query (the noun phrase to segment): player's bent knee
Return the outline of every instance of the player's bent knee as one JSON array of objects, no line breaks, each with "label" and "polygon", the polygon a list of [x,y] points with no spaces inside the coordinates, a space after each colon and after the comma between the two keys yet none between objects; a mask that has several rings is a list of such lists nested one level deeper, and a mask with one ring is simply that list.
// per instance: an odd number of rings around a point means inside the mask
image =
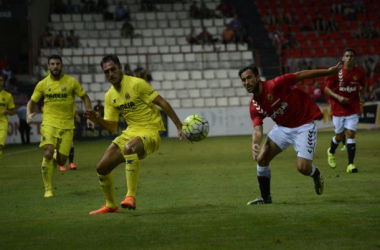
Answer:
[{"label": "player's bent knee", "polygon": [[270,162],[271,161],[266,160],[264,157],[260,156],[258,156],[257,161],[258,165],[261,166],[269,166]]}]

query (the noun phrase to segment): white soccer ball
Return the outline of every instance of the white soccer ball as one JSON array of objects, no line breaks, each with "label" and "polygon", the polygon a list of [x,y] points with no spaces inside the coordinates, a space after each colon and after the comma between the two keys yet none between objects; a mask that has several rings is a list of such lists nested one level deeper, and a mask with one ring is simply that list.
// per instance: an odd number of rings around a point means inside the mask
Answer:
[{"label": "white soccer ball", "polygon": [[186,137],[187,138],[191,141],[196,142],[200,141],[204,139],[208,136],[209,130],[209,124],[207,120],[203,117],[197,114],[193,114],[189,116],[182,122],[182,129]]}]

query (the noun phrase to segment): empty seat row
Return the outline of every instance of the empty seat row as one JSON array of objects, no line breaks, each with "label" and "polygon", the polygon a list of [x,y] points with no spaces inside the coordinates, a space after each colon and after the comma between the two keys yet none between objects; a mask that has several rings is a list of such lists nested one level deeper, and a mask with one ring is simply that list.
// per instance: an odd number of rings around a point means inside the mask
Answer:
[{"label": "empty seat row", "polygon": [[[177,19],[175,20],[169,20],[147,21],[131,21],[130,24],[136,29],[152,29],[161,28],[165,29],[172,28],[187,28],[194,27],[200,30],[203,25],[209,29],[214,28],[223,27],[230,22],[230,19],[222,20],[224,19],[207,19],[203,20],[197,19],[185,19],[181,20]],[[52,29],[57,31],[60,30],[109,30],[116,29],[121,30],[124,22],[104,21],[95,20],[93,21],[75,21],[53,22],[49,24]]]},{"label": "empty seat row", "polygon": [[[236,58],[242,58],[248,60],[252,58],[252,51],[248,50],[246,46],[243,45],[235,46],[235,44],[228,44],[226,47],[222,45],[212,46],[205,46],[203,47],[199,45],[189,46],[191,45],[185,45],[177,46],[179,45],[169,46],[138,46],[128,45],[128,43],[124,43],[120,45],[114,45],[117,43],[114,43],[110,46],[98,47],[94,45],[99,44],[94,41],[96,44],[91,44],[91,40],[87,45],[82,47],[76,48],[63,48],[61,53],[66,56],[77,55],[79,56],[84,55],[101,55],[113,53],[120,54],[131,54],[129,55],[138,54],[153,54],[176,53],[207,53],[214,57],[215,55],[219,54],[222,56],[222,60],[227,59],[229,54],[235,55]],[[51,50],[52,49],[43,49],[41,50],[47,53],[43,53],[48,55]],[[106,43],[106,41],[99,42],[102,44]],[[188,57],[192,57],[190,54]]]},{"label": "empty seat row", "polygon": [[166,80],[162,81],[152,80],[150,83],[153,88],[158,91],[163,90],[175,90],[196,89],[200,89],[229,88],[234,87],[241,88],[242,84],[236,73],[235,79],[224,78],[224,79],[217,78],[213,79],[181,80],[171,80],[173,81]]},{"label": "empty seat row", "polygon": [[41,60],[46,60],[49,55],[56,53],[62,55],[67,62],[77,64],[91,64],[95,61],[96,65],[98,59],[107,54],[115,54],[119,55],[120,60],[124,62],[128,61],[132,63],[142,62],[140,63],[151,62],[155,63],[166,62],[196,62],[219,61],[237,61],[241,60],[249,61],[253,61],[252,52],[250,51],[232,51],[210,52],[191,52],[191,51],[182,53],[178,50],[174,54],[170,48],[165,48],[165,50],[157,50],[162,53],[156,53],[148,54],[152,50],[144,51],[139,51],[144,53],[139,54],[138,51],[130,50],[128,48],[80,48],[74,49],[66,48],[61,50],[57,49],[41,49]]}]

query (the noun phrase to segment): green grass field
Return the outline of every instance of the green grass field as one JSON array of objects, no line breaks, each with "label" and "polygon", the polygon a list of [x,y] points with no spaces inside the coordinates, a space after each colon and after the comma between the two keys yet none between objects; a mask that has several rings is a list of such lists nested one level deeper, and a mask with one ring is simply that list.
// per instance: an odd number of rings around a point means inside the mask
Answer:
[{"label": "green grass field", "polygon": [[[359,170],[359,174],[346,174],[347,154],[338,150],[336,155],[338,166],[335,170],[328,168],[326,154],[333,132],[319,132],[318,144],[314,162],[320,169],[325,180],[325,190],[322,196],[315,195],[312,179],[298,173],[295,166],[296,156],[293,148],[289,148],[272,162],[272,191],[273,205],[246,206],[247,202],[260,196],[256,176],[256,164],[252,161],[250,152],[251,136],[223,137],[211,137],[201,142],[188,145],[175,139],[163,139],[161,149],[153,155],[142,161],[136,211],[122,210],[119,214],[91,215],[87,214],[105,203],[99,186],[95,168],[110,141],[85,142],[75,142],[75,161],[79,170],[62,172],[56,169],[53,176],[54,198],[43,198],[43,185],[40,170],[42,151],[37,145],[23,146],[9,146],[5,148],[3,159],[0,163],[0,193],[1,197],[0,228],[0,249],[195,249],[380,249],[380,131],[359,131],[357,137],[357,153],[355,163]],[[124,167],[120,165],[115,171],[116,196],[120,202],[126,193]]]}]

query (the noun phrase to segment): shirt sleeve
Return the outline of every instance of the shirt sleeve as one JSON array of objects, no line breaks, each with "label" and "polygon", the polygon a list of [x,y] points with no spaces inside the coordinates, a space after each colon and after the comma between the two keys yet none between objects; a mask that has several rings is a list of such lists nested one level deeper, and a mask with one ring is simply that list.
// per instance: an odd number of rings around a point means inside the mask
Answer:
[{"label": "shirt sleeve", "polygon": [[31,97],[31,101],[32,100],[37,103],[38,101],[39,103],[39,101],[43,95],[43,90],[42,86],[43,86],[42,82],[39,82],[35,88],[33,93]]},{"label": "shirt sleeve", "polygon": [[250,115],[253,125],[253,127],[258,126],[263,124],[263,120],[265,119],[265,116],[264,116],[257,111],[256,109],[253,101],[251,101],[250,108]]},{"label": "shirt sleeve", "polygon": [[296,83],[296,78],[294,73],[289,73],[275,78],[274,81],[274,88],[285,88],[294,86]]},{"label": "shirt sleeve", "polygon": [[334,83],[334,77],[332,74],[330,77],[329,75],[326,81],[326,87],[330,88],[331,89]]},{"label": "shirt sleeve", "polygon": [[116,123],[119,119],[119,113],[117,109],[113,107],[112,102],[112,97],[110,92],[108,92],[105,94],[104,113],[104,120],[111,121],[115,121]]},{"label": "shirt sleeve", "polygon": [[74,88],[73,88],[76,95],[80,97],[83,97],[86,93],[86,92],[78,81],[74,78],[73,79],[73,83],[74,87],[73,85]]},{"label": "shirt sleeve", "polygon": [[13,96],[10,94],[9,102],[8,105],[8,109],[14,109],[15,107]]},{"label": "shirt sleeve", "polygon": [[147,81],[142,80],[138,83],[140,84],[136,84],[136,90],[138,94],[138,95],[141,99],[141,100],[147,104],[151,103],[159,94],[146,82]]}]

